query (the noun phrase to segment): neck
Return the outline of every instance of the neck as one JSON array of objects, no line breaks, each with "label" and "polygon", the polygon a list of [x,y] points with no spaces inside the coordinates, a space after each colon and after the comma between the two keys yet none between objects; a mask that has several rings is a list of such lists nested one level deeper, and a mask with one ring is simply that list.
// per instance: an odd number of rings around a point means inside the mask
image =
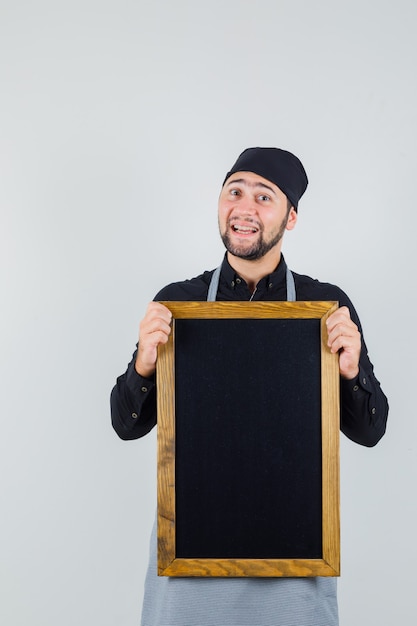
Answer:
[{"label": "neck", "polygon": [[248,286],[249,290],[253,293],[258,283],[261,279],[275,271],[281,258],[281,251],[270,251],[275,253],[273,254],[268,254],[260,259],[254,260],[243,259],[235,256],[228,252],[227,253],[227,258],[229,263],[239,276],[244,279]]}]

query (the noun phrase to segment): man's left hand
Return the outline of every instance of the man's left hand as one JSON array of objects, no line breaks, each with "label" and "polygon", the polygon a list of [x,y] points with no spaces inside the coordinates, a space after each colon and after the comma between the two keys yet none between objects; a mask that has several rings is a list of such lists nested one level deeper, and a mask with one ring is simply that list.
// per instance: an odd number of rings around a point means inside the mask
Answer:
[{"label": "man's left hand", "polygon": [[340,375],[346,379],[353,379],[359,374],[359,360],[361,349],[361,336],[357,326],[351,319],[348,307],[342,306],[328,317],[326,321],[328,333],[328,345],[332,353],[339,353],[339,365]]}]

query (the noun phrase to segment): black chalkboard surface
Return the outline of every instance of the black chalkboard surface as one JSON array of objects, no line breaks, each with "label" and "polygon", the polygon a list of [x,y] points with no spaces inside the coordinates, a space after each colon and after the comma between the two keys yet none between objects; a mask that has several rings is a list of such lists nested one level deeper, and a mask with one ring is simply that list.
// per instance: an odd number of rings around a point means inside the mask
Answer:
[{"label": "black chalkboard surface", "polygon": [[254,576],[337,575],[339,558],[338,541],[339,524],[338,503],[338,377],[337,358],[326,349],[323,335],[326,316],[337,307],[334,303],[163,303],[173,311],[173,330],[169,344],[161,350],[158,359],[158,514],[159,574],[174,576]]}]

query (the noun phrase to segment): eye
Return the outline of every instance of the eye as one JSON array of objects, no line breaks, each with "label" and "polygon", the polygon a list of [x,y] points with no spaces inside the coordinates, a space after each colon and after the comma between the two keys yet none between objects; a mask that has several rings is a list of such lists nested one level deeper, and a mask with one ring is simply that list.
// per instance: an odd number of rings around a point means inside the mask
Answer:
[{"label": "eye", "polygon": [[267,195],[262,194],[258,196],[258,199],[263,202],[269,201],[272,199]]},{"label": "eye", "polygon": [[240,194],[240,190],[236,189],[231,189],[230,192],[231,195],[234,196],[239,196]]}]

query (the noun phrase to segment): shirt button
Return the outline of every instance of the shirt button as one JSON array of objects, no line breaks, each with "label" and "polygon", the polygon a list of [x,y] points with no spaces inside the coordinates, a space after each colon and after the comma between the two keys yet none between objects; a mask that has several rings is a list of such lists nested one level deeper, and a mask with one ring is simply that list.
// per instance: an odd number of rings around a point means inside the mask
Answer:
[{"label": "shirt button", "polygon": [[149,390],[148,389],[146,386],[142,386],[141,389],[142,392],[145,393]]},{"label": "shirt button", "polygon": [[237,284],[240,284],[241,283],[241,279],[239,278],[237,278],[236,281]]},{"label": "shirt button", "polygon": [[375,415],[376,411],[376,409],[374,406],[371,411],[372,415]]},{"label": "shirt button", "polygon": [[269,283],[268,287],[270,290],[273,286],[273,283],[271,283],[273,282]]},{"label": "shirt button", "polygon": [[235,281],[232,281],[231,284],[232,289],[235,285]]},{"label": "shirt button", "polygon": [[135,419],[138,417],[137,413],[133,413],[131,414],[132,418],[136,418]]},{"label": "shirt button", "polygon": [[353,391],[357,392],[355,391],[358,391],[359,388],[358,385],[354,385],[353,390]]},{"label": "shirt button", "polygon": [[362,382],[365,386],[367,382],[365,376],[362,380]]}]

